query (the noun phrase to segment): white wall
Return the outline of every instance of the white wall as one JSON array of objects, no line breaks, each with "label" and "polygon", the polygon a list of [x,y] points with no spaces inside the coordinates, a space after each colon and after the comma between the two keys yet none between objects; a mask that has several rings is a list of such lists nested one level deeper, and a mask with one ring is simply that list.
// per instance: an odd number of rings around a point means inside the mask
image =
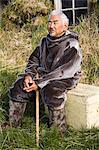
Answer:
[{"label": "white wall", "polygon": [[62,5],[61,0],[54,0],[55,9],[62,9]]}]

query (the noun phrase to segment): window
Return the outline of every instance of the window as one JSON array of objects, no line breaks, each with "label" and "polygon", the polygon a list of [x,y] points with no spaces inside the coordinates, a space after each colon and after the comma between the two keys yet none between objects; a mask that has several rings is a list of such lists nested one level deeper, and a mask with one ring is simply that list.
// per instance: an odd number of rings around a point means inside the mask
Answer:
[{"label": "window", "polygon": [[72,8],[72,0],[62,0],[62,9],[68,8]]},{"label": "window", "polygon": [[62,11],[66,14],[70,21],[70,25],[73,24],[78,24],[79,22],[79,18],[82,16],[86,15],[88,12],[88,4],[89,6],[88,0],[61,0],[62,6]]}]

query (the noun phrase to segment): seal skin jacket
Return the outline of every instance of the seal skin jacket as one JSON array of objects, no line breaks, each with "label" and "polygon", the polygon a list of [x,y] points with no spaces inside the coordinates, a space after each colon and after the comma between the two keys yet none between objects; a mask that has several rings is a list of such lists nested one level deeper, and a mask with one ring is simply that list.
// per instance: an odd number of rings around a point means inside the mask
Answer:
[{"label": "seal skin jacket", "polygon": [[28,64],[25,71],[25,74],[30,74],[34,80],[36,80],[35,75],[38,71],[40,78],[39,76],[39,81],[38,79],[37,83],[40,88],[42,88],[49,83],[48,82],[55,80],[65,79],[72,78],[79,78],[79,75],[81,75],[81,68],[82,54],[78,41],[78,37],[77,33],[72,32],[68,31],[67,33],[62,36],[58,38],[54,38],[49,35],[48,36],[43,38],[40,43],[35,50],[31,55],[29,59]]}]

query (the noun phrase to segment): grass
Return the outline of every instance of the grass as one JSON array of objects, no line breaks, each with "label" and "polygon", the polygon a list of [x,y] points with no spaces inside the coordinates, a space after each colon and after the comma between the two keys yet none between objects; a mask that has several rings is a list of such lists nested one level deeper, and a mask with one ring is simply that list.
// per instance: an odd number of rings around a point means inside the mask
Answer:
[{"label": "grass", "polygon": [[[92,128],[91,130],[83,129],[79,131],[75,130],[70,127],[64,137],[61,137],[59,132],[56,128],[52,128],[50,129],[46,127],[46,124],[41,123],[40,126],[40,137],[39,148],[37,148],[35,140],[35,123],[33,119],[34,118],[26,118],[26,116],[23,120],[23,124],[22,128],[14,128],[6,130],[1,130],[0,139],[0,144],[1,150],[9,150],[20,149],[24,150],[26,149],[30,150],[38,149],[43,150],[41,149],[48,150],[87,150],[98,150],[99,146],[99,129]],[[27,121],[26,125],[25,122],[25,121]]]}]

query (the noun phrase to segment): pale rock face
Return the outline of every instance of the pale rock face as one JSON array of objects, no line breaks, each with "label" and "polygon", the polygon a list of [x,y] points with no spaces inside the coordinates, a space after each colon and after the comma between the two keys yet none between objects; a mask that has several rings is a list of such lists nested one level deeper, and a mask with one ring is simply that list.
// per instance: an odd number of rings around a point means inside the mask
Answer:
[{"label": "pale rock face", "polygon": [[67,123],[71,126],[77,129],[79,129],[83,127],[84,128],[98,127],[99,129],[99,87],[94,86],[90,85],[84,84],[79,83],[77,87],[74,89],[68,92],[67,98],[66,109]]}]

